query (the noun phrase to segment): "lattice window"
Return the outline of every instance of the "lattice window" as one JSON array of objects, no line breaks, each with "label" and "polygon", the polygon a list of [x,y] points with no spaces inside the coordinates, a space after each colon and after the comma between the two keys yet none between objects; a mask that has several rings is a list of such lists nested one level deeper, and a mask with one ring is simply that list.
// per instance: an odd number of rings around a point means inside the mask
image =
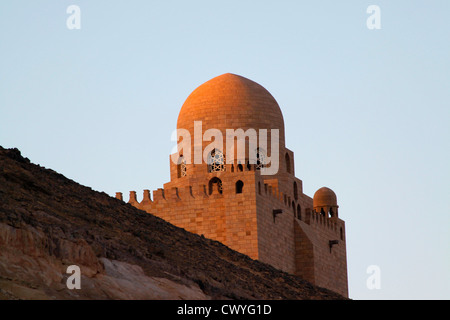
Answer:
[{"label": "lattice window", "polygon": [[180,164],[180,173],[181,177],[183,177],[187,175],[186,161],[184,158]]},{"label": "lattice window", "polygon": [[263,150],[258,148],[256,151],[256,164],[255,166],[256,170],[260,170],[260,169],[265,167],[266,163],[266,156]]},{"label": "lattice window", "polygon": [[219,150],[217,149],[213,149],[208,156],[208,171],[211,172],[225,171],[225,157],[223,153]]},{"label": "lattice window", "polygon": [[181,156],[178,161],[178,177],[185,177],[187,174],[186,159],[182,156]]}]

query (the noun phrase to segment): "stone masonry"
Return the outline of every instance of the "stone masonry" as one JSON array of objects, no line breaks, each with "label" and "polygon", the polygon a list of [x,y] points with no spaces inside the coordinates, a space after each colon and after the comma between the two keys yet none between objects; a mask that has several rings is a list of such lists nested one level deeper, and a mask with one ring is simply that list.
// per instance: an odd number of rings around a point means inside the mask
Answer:
[{"label": "stone masonry", "polygon": [[[188,130],[193,138],[195,131],[194,121],[202,121],[202,134],[211,127],[220,130],[225,138],[227,129],[255,129],[260,140],[260,129],[268,129],[268,150],[258,150],[258,163],[251,163],[247,142],[245,157],[239,158],[236,152],[227,159],[227,149],[209,151],[212,162],[193,163],[182,156],[187,150],[180,150],[172,157],[179,157],[179,162],[170,161],[170,180],[163,188],[153,191],[153,198],[148,190],[144,190],[142,202],[138,202],[136,192],[131,190],[129,202],[134,206],[187,230],[221,242],[233,249],[289,273],[298,275],[314,284],[334,291],[348,297],[348,289],[346,254],[345,223],[338,216],[337,197],[331,189],[324,187],[318,190],[312,198],[303,193],[302,181],[294,175],[294,153],[285,147],[284,122],[281,110],[272,95],[264,88],[251,80],[232,74],[224,74],[205,83],[192,92],[183,105],[178,118],[177,128]],[[265,165],[264,159],[273,154],[270,143],[272,129],[279,130],[279,152],[278,157],[279,169],[275,175],[262,175],[261,167]],[[191,155],[197,147],[204,151],[211,141],[203,141],[201,145],[191,145]],[[123,200],[122,193],[117,193],[116,197]]]}]

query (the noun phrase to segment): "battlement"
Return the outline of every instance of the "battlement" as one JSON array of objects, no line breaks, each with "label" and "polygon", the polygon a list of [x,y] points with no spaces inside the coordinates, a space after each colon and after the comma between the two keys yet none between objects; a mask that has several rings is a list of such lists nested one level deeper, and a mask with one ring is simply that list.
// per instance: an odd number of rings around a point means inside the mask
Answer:
[{"label": "battlement", "polygon": [[314,211],[313,211],[306,213],[306,219],[305,219],[308,223],[309,224],[318,227],[323,227],[335,232],[339,232],[339,228],[340,226],[337,220],[333,218],[327,217],[321,214]]},{"label": "battlement", "polygon": [[[209,189],[206,184],[197,184],[193,185],[179,187],[159,188],[153,191],[151,197],[151,192],[147,189],[143,190],[143,196],[141,201],[138,201],[136,191],[130,191],[128,203],[147,212],[156,214],[153,209],[162,208],[161,205],[168,208],[178,206],[196,200],[215,200],[226,197],[231,193],[231,188],[221,192],[216,188]],[[327,229],[336,233],[339,233],[340,224],[338,220],[328,217],[314,211],[309,208],[305,208],[299,213],[294,203],[294,199],[290,195],[279,190],[278,181],[274,179],[268,180],[264,180],[260,175],[255,179],[256,187],[255,194],[266,199],[276,207],[282,209],[284,214],[291,215],[295,218],[304,222],[316,228],[320,228]],[[120,192],[116,192],[116,198],[123,201],[123,194]],[[245,188],[243,192],[251,192],[253,191]],[[309,202],[310,198],[302,194]]]},{"label": "battlement", "polygon": [[[167,202],[188,201],[197,198],[208,198],[214,195],[221,197],[228,195],[223,191],[219,192],[217,188],[212,188],[211,193],[208,190],[208,186],[204,184],[197,184],[199,185],[185,186],[181,187],[159,188],[153,191],[153,200],[150,194],[150,190],[146,189],[143,190],[143,196],[142,201],[138,202],[136,191],[129,191],[129,199],[127,203],[137,206],[144,205],[149,205],[155,202]],[[287,206],[287,203],[291,201],[291,197],[286,195],[279,191],[278,186],[268,183],[259,184],[258,194],[262,196],[272,197],[281,203]],[[123,193],[121,192],[116,192],[116,198],[124,202]]]},{"label": "battlement", "polygon": [[[206,198],[210,196],[214,194],[223,195],[217,192],[214,192],[209,196],[207,192],[206,185],[199,185],[197,186],[176,187],[166,188],[158,188],[157,190],[153,190],[153,201],[148,189],[143,190],[143,198],[141,202],[138,201],[136,191],[129,191],[129,199],[127,203],[137,206],[145,205],[149,205],[155,202],[174,202],[186,200],[190,200],[194,198]],[[123,192],[116,192],[116,198],[123,201]]]}]

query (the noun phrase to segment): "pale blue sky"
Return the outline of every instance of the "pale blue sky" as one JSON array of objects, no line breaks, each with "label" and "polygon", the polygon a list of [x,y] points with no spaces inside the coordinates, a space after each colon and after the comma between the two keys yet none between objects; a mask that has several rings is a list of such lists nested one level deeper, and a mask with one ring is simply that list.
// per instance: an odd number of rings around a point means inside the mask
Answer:
[{"label": "pale blue sky", "polygon": [[[143,189],[157,189],[169,180],[169,154],[174,144],[170,139],[181,106],[191,91],[207,80],[227,72],[238,74],[258,82],[271,92],[280,105],[285,119],[287,147],[295,153],[296,175],[303,180],[304,192],[311,197],[319,187],[328,186],[337,192],[341,218],[346,221],[350,297],[356,299],[450,299],[450,293],[450,24],[450,1],[430,1],[157,1],[13,1],[0,1],[0,146],[18,148],[35,163],[51,168],[80,183],[112,195],[117,191],[137,190],[140,199]],[[381,31],[366,28],[367,8],[372,3],[381,7]],[[81,30],[68,30],[66,8],[74,3],[81,8]],[[381,270],[381,290],[369,290],[366,286],[368,265],[378,265]]]}]

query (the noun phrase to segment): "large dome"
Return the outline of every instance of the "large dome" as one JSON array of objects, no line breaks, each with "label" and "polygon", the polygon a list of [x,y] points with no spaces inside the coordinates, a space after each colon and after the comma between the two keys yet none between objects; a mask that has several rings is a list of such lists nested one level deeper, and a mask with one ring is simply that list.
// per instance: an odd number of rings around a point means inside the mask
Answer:
[{"label": "large dome", "polygon": [[184,103],[178,116],[177,129],[188,129],[193,135],[194,121],[202,121],[202,131],[213,128],[221,130],[225,138],[226,129],[241,129],[246,130],[253,127],[258,133],[258,129],[279,129],[280,142],[284,147],[284,122],[281,110],[278,104],[271,94],[263,87],[257,83],[246,78],[233,74],[227,73],[210,80],[201,85],[190,94]]}]

